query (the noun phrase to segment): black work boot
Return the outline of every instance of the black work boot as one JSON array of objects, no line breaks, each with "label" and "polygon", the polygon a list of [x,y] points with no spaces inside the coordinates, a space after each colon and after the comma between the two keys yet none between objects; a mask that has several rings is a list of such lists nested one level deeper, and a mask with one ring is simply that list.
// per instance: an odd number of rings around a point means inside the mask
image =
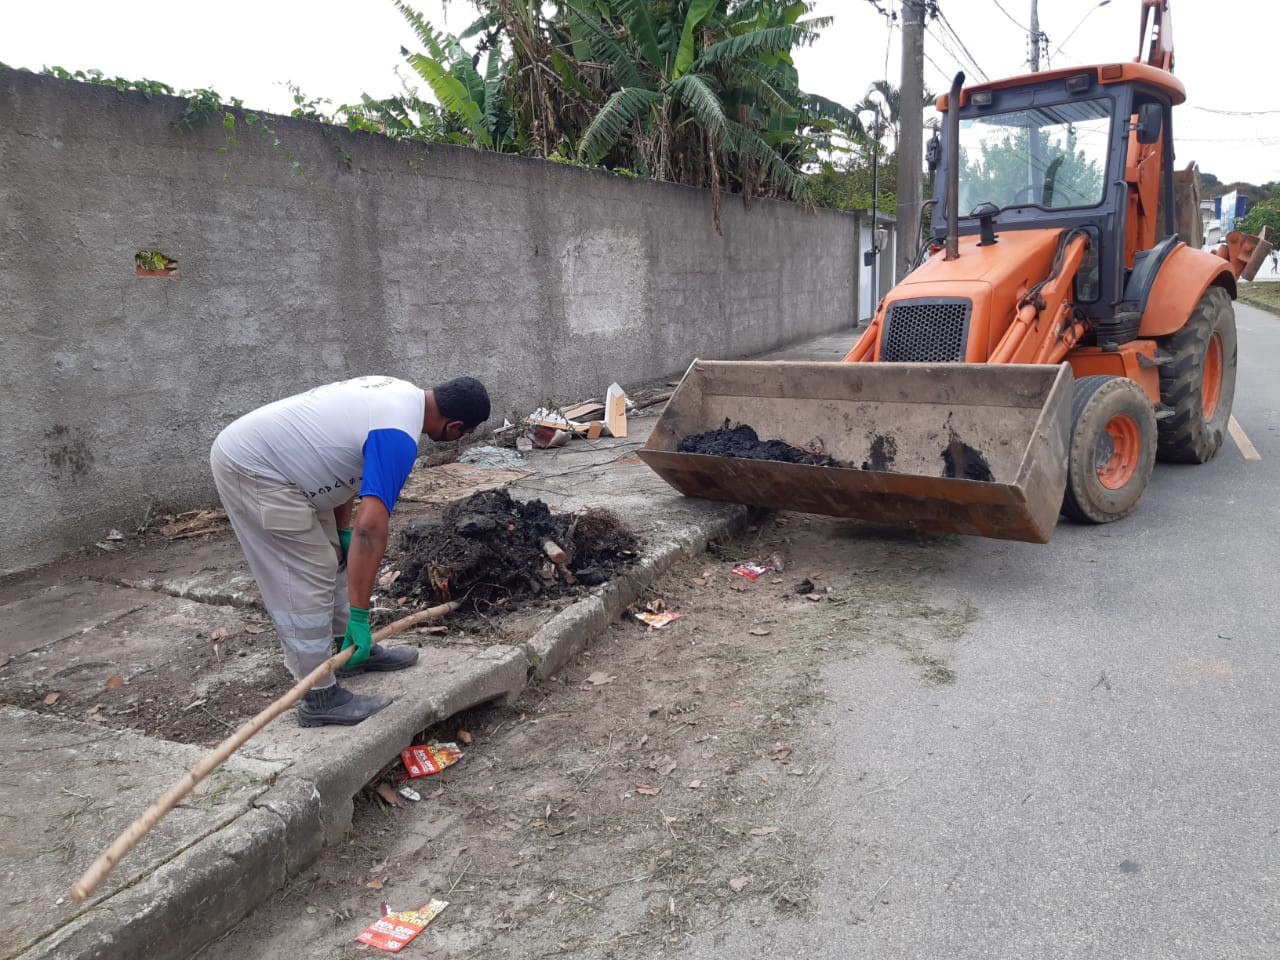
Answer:
[{"label": "black work boot", "polygon": [[403,646],[390,649],[374,644],[367,659],[358,665],[341,667],[336,672],[339,677],[345,678],[362,674],[366,672],[388,672],[404,669],[411,666],[417,662],[419,655],[417,648]]},{"label": "black work boot", "polygon": [[393,701],[390,697],[358,695],[336,684],[323,689],[308,691],[296,710],[300,726],[307,727],[326,725],[354,725],[385,708]]}]

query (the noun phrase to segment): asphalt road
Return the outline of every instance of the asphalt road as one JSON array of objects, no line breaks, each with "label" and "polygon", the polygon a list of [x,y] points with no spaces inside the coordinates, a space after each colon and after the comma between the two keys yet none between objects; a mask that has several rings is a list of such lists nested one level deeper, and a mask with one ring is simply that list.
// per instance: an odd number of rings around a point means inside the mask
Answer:
[{"label": "asphalt road", "polygon": [[942,545],[943,569],[928,575],[926,587],[941,602],[970,601],[978,617],[948,652],[956,683],[923,689],[917,672],[893,649],[828,668],[835,748],[826,789],[807,825],[821,831],[816,912],[791,919],[744,911],[682,949],[683,957],[858,958],[1256,958],[1280,956],[1280,649],[1276,645],[1280,608],[1280,511],[1274,493],[1280,474],[1280,318],[1237,304],[1240,349],[1234,414],[1262,458],[1250,462],[1230,439],[1214,462],[1199,467],[1160,465],[1136,514],[1107,528],[1063,524],[1047,547],[962,538]]}]

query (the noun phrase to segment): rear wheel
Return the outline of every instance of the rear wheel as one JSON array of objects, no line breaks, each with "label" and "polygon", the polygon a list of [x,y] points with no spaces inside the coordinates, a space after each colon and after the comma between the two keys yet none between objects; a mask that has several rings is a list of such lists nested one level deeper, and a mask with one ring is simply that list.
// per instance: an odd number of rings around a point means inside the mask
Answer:
[{"label": "rear wheel", "polygon": [[1062,511],[1068,516],[1082,522],[1105,523],[1123,518],[1135,508],[1148,484],[1155,461],[1157,426],[1152,404],[1141,386],[1128,378],[1112,376],[1087,376],[1075,381],[1072,406],[1072,431],[1068,457],[1068,482]]},{"label": "rear wheel", "polygon": [[1204,463],[1216,455],[1224,440],[1231,411],[1236,377],[1237,345],[1234,313],[1229,295],[1222,287],[1213,286],[1206,291],[1189,320],[1179,331],[1158,341],[1163,361],[1159,372],[1162,403],[1172,412],[1158,424],[1158,454],[1162,461]]}]

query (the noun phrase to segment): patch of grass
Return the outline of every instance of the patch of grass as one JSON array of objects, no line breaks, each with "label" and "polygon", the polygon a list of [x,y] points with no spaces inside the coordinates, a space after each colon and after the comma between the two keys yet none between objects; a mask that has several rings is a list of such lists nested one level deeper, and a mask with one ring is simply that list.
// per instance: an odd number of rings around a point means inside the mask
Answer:
[{"label": "patch of grass", "polygon": [[1280,314],[1280,283],[1273,282],[1240,283],[1238,290],[1238,299],[1249,304],[1266,310],[1270,312]]},{"label": "patch of grass", "polygon": [[929,655],[923,655],[912,658],[911,662],[915,665],[922,668],[922,678],[928,683],[935,685],[946,685],[953,684],[956,680],[956,674],[945,661],[937,657]]}]

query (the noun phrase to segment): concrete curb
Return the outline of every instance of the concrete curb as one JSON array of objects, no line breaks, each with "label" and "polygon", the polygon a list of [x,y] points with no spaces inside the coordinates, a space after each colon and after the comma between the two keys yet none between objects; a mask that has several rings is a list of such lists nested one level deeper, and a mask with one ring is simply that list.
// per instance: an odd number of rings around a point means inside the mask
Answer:
[{"label": "concrete curb", "polygon": [[552,618],[524,644],[532,675],[543,679],[555,673],[575,655],[583,649],[664,573],[684,554],[699,552],[710,542],[743,526],[750,511],[744,506],[726,504],[715,514],[682,530],[672,538],[654,546],[634,569],[606,584],[600,592],[573,604]]},{"label": "concrete curb", "polygon": [[704,549],[709,542],[743,527],[749,511],[743,506],[724,504],[653,547],[635,568],[557,614],[521,647],[496,646],[477,653],[427,697],[401,698],[381,713],[351,730],[340,754],[312,755],[288,767],[246,813],[191,847],[137,883],[107,898],[18,956],[17,960],[118,960],[143,956],[151,960],[182,960],[236,924],[313,861],[325,845],[339,841],[350,828],[355,793],[424,728],[482,703],[513,700],[532,679],[551,676],[582,650],[682,556]]}]

